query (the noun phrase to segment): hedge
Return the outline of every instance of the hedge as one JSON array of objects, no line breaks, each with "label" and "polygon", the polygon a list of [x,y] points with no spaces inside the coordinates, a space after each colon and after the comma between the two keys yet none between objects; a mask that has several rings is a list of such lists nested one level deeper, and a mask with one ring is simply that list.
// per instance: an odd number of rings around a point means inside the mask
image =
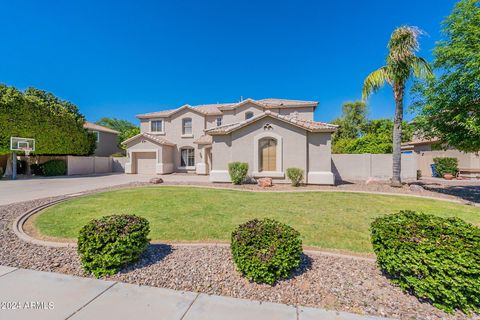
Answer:
[{"label": "hedge", "polygon": [[397,284],[404,290],[423,300],[427,300],[437,307],[447,312],[453,312],[456,308],[466,313],[480,311],[480,228],[456,218],[444,218],[412,211],[401,211],[396,214],[383,216],[374,220],[371,226],[371,236],[373,247],[379,265],[384,272],[390,276],[393,282]]},{"label": "hedge", "polygon": [[57,176],[66,175],[67,173],[67,166],[65,161],[57,159],[58,160],[50,160],[40,165],[41,170],[45,176]]}]

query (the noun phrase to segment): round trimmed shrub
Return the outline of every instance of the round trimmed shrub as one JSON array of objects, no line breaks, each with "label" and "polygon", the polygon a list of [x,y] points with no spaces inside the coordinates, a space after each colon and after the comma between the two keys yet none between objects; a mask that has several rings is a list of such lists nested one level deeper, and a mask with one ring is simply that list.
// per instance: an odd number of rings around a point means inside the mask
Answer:
[{"label": "round trimmed shrub", "polygon": [[301,265],[302,242],[299,232],[287,225],[271,219],[265,219],[261,220],[255,219],[241,225],[232,233],[231,242],[231,250],[233,258],[238,270],[246,277],[250,280],[260,283],[274,284],[278,280],[288,278],[293,270]]},{"label": "round trimmed shrub", "polygon": [[232,183],[238,185],[244,182],[247,176],[248,172],[248,163],[240,162],[232,162],[228,164],[228,169],[229,173]]},{"label": "round trimmed shrub", "polygon": [[287,168],[287,176],[291,181],[292,186],[298,187],[302,181],[304,176],[304,172],[302,169],[293,167],[294,168]]},{"label": "round trimmed shrub", "polygon": [[136,261],[146,248],[149,243],[148,235],[150,231],[148,220],[144,218],[133,215],[112,215],[93,220],[80,229],[78,240],[78,250],[83,268],[87,273],[91,273],[98,277],[115,274],[123,267],[127,264]]},{"label": "round trimmed shrub", "polygon": [[393,282],[397,284],[404,290],[423,300],[431,302],[434,306],[447,312],[453,312],[456,308],[466,313],[480,311],[480,229],[458,218],[444,218],[412,211],[401,211],[396,214],[383,216],[374,220],[371,226],[371,236],[373,247],[379,265],[391,278]]}]

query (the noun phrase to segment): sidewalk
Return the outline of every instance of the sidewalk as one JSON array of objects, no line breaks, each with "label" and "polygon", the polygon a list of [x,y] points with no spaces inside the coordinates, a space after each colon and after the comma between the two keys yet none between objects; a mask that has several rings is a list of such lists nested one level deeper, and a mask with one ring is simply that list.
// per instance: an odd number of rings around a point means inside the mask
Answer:
[{"label": "sidewalk", "polygon": [[266,319],[287,320],[378,320],[382,318],[296,306],[254,301],[249,300],[179,291],[86,278],[77,277],[61,274],[29,270],[0,266],[0,319],[75,319],[135,319],[198,320],[202,319],[215,320]]}]

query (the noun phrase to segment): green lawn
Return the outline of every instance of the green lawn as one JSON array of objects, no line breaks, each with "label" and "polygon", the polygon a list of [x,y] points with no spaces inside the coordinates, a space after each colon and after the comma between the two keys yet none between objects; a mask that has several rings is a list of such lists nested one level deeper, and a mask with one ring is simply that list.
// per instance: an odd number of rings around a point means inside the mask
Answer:
[{"label": "green lawn", "polygon": [[357,252],[371,252],[369,237],[369,225],[374,217],[397,212],[402,209],[418,210],[444,217],[456,216],[480,226],[480,209],[470,206],[441,201],[403,196],[376,195],[357,193],[325,192],[283,193],[260,193],[201,188],[175,187],[147,187],[113,191],[82,197],[53,206],[34,218],[33,225],[42,235],[65,238],[76,238],[79,229],[91,219],[110,214],[136,214],[147,218],[151,224],[151,238],[155,240],[188,241],[229,240],[231,232],[237,225],[250,219],[266,217],[273,218],[288,224],[300,231],[305,245],[333,249]]}]

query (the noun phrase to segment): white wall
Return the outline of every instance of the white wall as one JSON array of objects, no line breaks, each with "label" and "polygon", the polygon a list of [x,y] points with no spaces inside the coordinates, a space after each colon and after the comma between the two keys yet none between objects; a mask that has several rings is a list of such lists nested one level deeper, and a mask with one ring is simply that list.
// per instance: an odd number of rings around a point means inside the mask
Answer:
[{"label": "white wall", "polygon": [[[337,180],[366,180],[369,178],[374,178],[387,180],[392,177],[392,166],[393,162],[391,154],[332,154],[332,171],[336,177]],[[401,173],[402,179],[416,179],[417,164],[416,162],[416,154],[402,154]]]}]

